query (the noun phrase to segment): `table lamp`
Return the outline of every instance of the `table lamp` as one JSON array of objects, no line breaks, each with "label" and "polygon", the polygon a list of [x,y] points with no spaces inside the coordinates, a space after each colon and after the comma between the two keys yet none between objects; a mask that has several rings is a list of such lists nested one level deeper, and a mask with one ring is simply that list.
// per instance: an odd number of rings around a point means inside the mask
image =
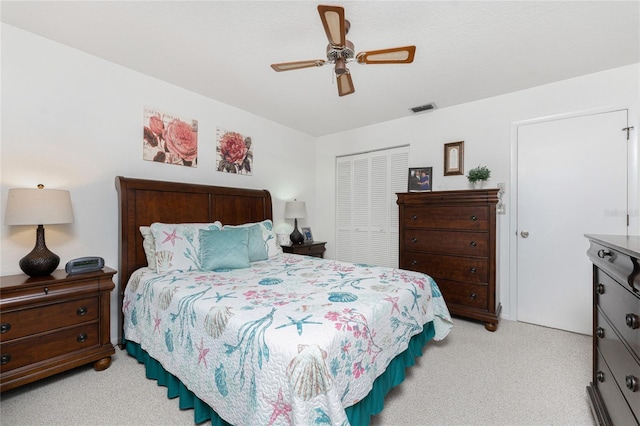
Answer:
[{"label": "table lamp", "polygon": [[73,222],[73,215],[69,191],[44,189],[44,185],[38,185],[38,189],[9,189],[4,222],[7,225],[37,225],[35,246],[32,251],[20,260],[19,265],[23,272],[30,276],[47,276],[56,269],[61,259],[46,248],[44,229],[44,224],[64,224]]},{"label": "table lamp", "polygon": [[302,244],[304,241],[304,237],[298,229],[297,222],[297,218],[306,218],[306,203],[302,201],[294,201],[290,202],[286,202],[285,207],[285,218],[288,219],[294,218],[294,230],[290,235],[290,239],[293,244]]}]

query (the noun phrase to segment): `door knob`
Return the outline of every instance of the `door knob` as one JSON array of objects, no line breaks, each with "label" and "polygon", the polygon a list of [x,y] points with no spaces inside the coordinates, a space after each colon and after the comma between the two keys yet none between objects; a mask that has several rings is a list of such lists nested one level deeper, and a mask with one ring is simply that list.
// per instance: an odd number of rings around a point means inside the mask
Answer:
[{"label": "door knob", "polygon": [[529,232],[527,231],[521,231],[520,235],[521,235],[522,238],[528,238],[529,234]]}]

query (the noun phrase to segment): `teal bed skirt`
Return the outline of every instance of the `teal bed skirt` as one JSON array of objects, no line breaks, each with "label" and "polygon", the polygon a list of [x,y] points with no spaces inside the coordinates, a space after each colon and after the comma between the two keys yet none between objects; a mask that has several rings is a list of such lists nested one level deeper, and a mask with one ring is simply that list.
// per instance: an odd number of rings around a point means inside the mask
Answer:
[{"label": "teal bed skirt", "polygon": [[[422,349],[426,343],[434,337],[435,333],[434,324],[432,322],[425,324],[422,332],[411,339],[407,349],[392,360],[385,372],[374,381],[372,390],[362,401],[345,409],[349,421],[352,426],[365,426],[369,424],[371,416],[382,411],[384,404],[384,398],[391,388],[403,382],[405,377],[405,368],[414,365],[416,356],[422,356]],[[230,424],[223,420],[214,410],[188,390],[182,382],[162,367],[160,363],[151,357],[136,343],[125,340],[125,348],[129,354],[145,365],[147,378],[156,380],[158,384],[168,388],[168,399],[179,397],[179,409],[194,409],[194,422],[198,424],[210,420],[213,426],[230,426]]]}]

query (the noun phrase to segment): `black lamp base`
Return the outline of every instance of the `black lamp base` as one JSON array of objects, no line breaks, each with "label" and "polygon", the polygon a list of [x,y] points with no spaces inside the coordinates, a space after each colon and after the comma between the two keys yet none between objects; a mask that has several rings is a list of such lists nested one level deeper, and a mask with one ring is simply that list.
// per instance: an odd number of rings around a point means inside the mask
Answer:
[{"label": "black lamp base", "polygon": [[36,244],[33,250],[19,261],[19,265],[22,271],[26,274],[32,277],[39,276],[46,276],[51,274],[58,266],[60,262],[60,257],[50,251],[49,251],[45,244],[44,229],[43,225],[38,225],[36,233]]},{"label": "black lamp base", "polygon": [[294,219],[294,229],[293,231],[290,235],[290,239],[293,245],[294,244],[302,244],[304,241],[304,237],[302,233],[298,230],[297,223],[297,219]]}]

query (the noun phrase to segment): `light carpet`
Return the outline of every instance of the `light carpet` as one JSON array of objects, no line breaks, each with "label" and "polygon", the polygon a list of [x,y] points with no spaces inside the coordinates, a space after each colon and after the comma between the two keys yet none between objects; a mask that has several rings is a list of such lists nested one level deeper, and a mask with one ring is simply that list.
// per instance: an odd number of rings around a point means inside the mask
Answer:
[{"label": "light carpet", "polygon": [[[489,332],[479,323],[454,318],[454,326],[449,336],[442,342],[430,342],[425,346],[423,355],[412,368],[408,369],[406,380],[387,395],[384,411],[372,419],[371,426],[483,425],[508,426],[531,425],[594,425],[585,389],[591,379],[592,346],[591,337],[514,321],[501,320],[497,332]],[[0,421],[2,425],[193,425],[193,410],[179,410],[177,399],[167,400],[166,389],[145,378],[144,366],[117,348],[112,365],[105,371],[97,372],[89,365],[3,393],[0,398]]]}]

